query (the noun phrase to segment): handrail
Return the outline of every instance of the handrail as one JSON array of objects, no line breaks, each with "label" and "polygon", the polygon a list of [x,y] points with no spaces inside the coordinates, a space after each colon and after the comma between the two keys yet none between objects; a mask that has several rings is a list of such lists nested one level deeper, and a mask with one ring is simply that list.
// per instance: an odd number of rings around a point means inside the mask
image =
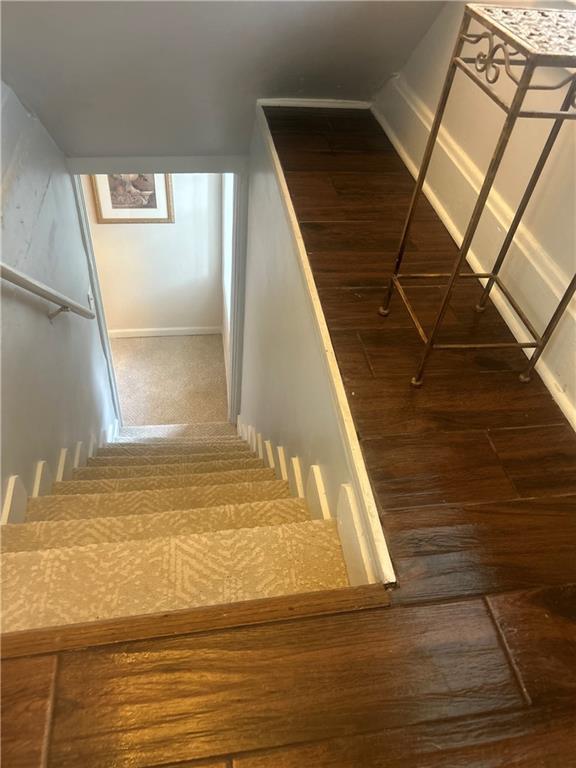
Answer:
[{"label": "handrail", "polygon": [[89,309],[47,286],[42,283],[31,278],[11,267],[5,264],[0,262],[0,278],[1,278],[57,305],[59,309],[49,315],[51,319],[61,312],[71,312],[87,319],[94,319],[96,314]]}]

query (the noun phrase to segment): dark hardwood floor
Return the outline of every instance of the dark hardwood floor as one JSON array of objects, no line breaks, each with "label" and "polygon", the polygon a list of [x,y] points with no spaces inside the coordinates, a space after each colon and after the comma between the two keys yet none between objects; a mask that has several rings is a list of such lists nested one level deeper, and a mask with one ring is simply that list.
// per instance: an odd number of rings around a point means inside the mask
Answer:
[{"label": "dark hardwood floor", "polygon": [[[400,583],[392,595],[392,605],[422,604],[434,608],[448,601],[483,598],[529,705],[519,716],[490,716],[490,726],[503,731],[489,749],[464,722],[449,757],[443,751],[442,726],[438,725],[438,756],[431,757],[402,741],[397,763],[413,754],[416,765],[541,766],[576,765],[576,730],[570,719],[576,717],[576,644],[574,591],[569,585],[576,582],[576,436],[538,376],[527,386],[517,379],[527,360],[520,350],[434,351],[421,390],[409,386],[424,347],[403,304],[396,294],[386,320],[377,312],[394,259],[414,181],[369,111],[266,108],[266,114],[304,240]],[[492,304],[482,316],[473,310],[481,289],[476,281],[465,280],[457,286],[442,330],[442,341],[511,341],[512,335]],[[458,248],[428,202],[420,200],[402,271],[449,271]],[[415,279],[406,290],[425,327],[430,328],[441,300],[443,279],[426,282]],[[334,759],[327,747],[311,747],[252,765],[355,765],[357,741],[349,757]],[[543,737],[544,722],[552,740],[562,732],[575,754],[533,752],[532,745]],[[360,740],[372,756],[361,765],[397,765],[386,749],[387,737]],[[545,680],[546,695],[535,697],[536,684]],[[518,727],[518,739],[503,734]]]},{"label": "dark hardwood floor", "polygon": [[[135,768],[205,766],[212,768],[576,768],[576,437],[539,378],[524,386],[516,375],[526,360],[520,351],[434,352],[422,389],[414,390],[409,382],[423,348],[406,311],[396,297],[387,320],[377,315],[383,285],[390,271],[413,181],[376,121],[368,111],[268,108],[266,112],[301,227],[399,580],[390,604],[343,602],[335,614],[326,616],[311,597],[310,613],[255,615],[241,627],[223,629],[216,614],[209,632],[178,619],[179,635],[144,640],[138,625],[126,643],[112,626],[103,646],[91,638],[85,651],[64,637],[52,647],[36,643],[36,656],[4,661],[4,760],[6,765]],[[509,331],[492,305],[481,317],[472,310],[479,287],[470,281],[458,288],[445,322],[444,339],[511,339]],[[422,200],[409,244],[407,270],[447,269],[456,248],[428,202]],[[441,297],[441,285],[415,283],[409,293],[426,325],[432,322]]]}]

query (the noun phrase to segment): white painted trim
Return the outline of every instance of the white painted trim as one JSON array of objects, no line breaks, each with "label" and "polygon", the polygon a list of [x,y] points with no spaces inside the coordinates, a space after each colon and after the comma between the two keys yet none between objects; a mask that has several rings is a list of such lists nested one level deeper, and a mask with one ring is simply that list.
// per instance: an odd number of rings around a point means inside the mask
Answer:
[{"label": "white painted trim", "polygon": [[108,157],[67,157],[67,164],[71,173],[78,174],[96,174],[133,171],[135,169],[148,170],[160,173],[223,173],[227,172],[240,173],[246,170],[246,157],[234,155],[208,155],[204,156],[157,156],[143,157],[136,156]]},{"label": "white painted trim", "polygon": [[270,440],[264,440],[265,458],[265,462],[269,468],[275,469],[275,464],[274,449],[272,444]]},{"label": "white painted trim", "polygon": [[376,505],[338,365],[305,247],[281,165],[262,107],[258,105],[257,110],[257,121],[270,155],[283,204],[290,226],[302,276],[310,302],[320,342],[324,351],[324,356],[343,443],[347,456],[352,483],[361,511],[371,550],[371,556],[377,570],[379,580],[385,583],[394,583],[396,579]]},{"label": "white painted trim", "polygon": [[289,468],[290,467],[288,480],[291,492],[296,496],[300,498],[305,498],[304,486],[300,458],[298,457],[291,457]]},{"label": "white painted trim", "polygon": [[230,326],[230,357],[228,418],[232,422],[238,417],[241,407],[242,374],[245,300],[248,199],[248,176],[245,172],[233,174],[234,183],[233,190],[234,206],[233,227],[232,279],[229,322]]},{"label": "white painted trim", "polygon": [[177,336],[186,335],[208,335],[221,334],[222,330],[221,326],[215,326],[211,327],[178,327],[156,328],[118,329],[110,329],[108,332],[109,338],[113,339],[120,338],[147,337]]},{"label": "white painted trim", "polygon": [[[556,263],[525,225],[520,224],[514,242],[524,259],[524,268],[536,276],[535,282],[542,287],[543,303],[546,295],[546,306],[557,304],[570,278],[563,274]],[[476,198],[483,179],[483,174],[470,157],[452,137],[445,127],[439,133],[435,156],[435,163],[443,162],[451,169],[450,179],[457,178],[461,187],[456,190],[451,187],[452,206],[456,200]],[[402,76],[398,76],[389,85],[400,102],[400,109],[408,111],[411,129],[419,133],[423,144],[429,134],[433,118],[431,111],[414,92]],[[544,353],[535,368],[566,417],[576,430],[576,403],[572,402],[548,364]],[[430,180],[430,173],[423,189],[425,195],[457,244],[462,242],[463,234],[450,211],[451,204],[444,193]],[[506,232],[513,217],[513,211],[500,194],[493,190],[486,205],[483,219],[485,223],[483,231]],[[396,132],[382,109],[373,103],[372,111],[412,175],[417,176],[419,165],[409,149]],[[494,304],[516,339],[522,341],[527,340],[526,331],[499,290],[495,288],[490,295]],[[470,249],[467,260],[474,271],[487,271],[490,265],[482,261],[478,253],[494,253],[480,231],[475,240],[477,246]],[[576,325],[576,300],[572,300],[565,317]],[[532,353],[525,350],[527,357]]]},{"label": "white painted trim", "polygon": [[360,100],[319,99],[303,98],[262,98],[257,100],[257,105],[262,107],[267,106],[298,107],[337,109],[369,109],[372,102]]},{"label": "white painted trim", "polygon": [[75,445],[74,451],[73,464],[73,468],[78,468],[86,464],[86,458],[84,454],[84,441],[77,441]]},{"label": "white painted trim", "polygon": [[28,496],[26,489],[19,475],[12,475],[7,478],[5,490],[3,497],[2,510],[0,518],[0,525],[15,523],[21,523],[25,521],[26,511]]},{"label": "white painted trim", "polygon": [[351,484],[343,484],[340,489],[336,514],[339,536],[347,569],[350,584],[354,586],[378,582],[371,562],[369,545],[361,521],[361,517]]},{"label": "white painted trim", "polygon": [[[379,579],[372,560],[370,543],[367,536],[358,507],[352,485],[348,483],[341,485],[337,504],[336,517],[338,532],[349,581],[352,586],[371,583],[377,583]],[[332,519],[321,470],[318,465],[311,465],[305,491],[303,485],[300,459],[294,456],[290,462],[291,471],[290,476],[287,468],[285,448],[281,446],[275,447],[271,440],[264,440],[265,458],[267,465],[275,469],[278,479],[288,481],[293,495],[305,499],[312,519],[327,520]],[[239,423],[239,429],[243,431],[247,428],[243,423]],[[262,443],[261,435],[257,434],[257,442]],[[248,427],[249,432],[253,429]]]},{"label": "white painted trim", "polygon": [[117,440],[119,435],[119,428],[120,426],[119,421],[116,417],[113,422],[108,426],[108,442],[113,442]]},{"label": "white painted trim", "polygon": [[91,458],[95,456],[98,445],[97,438],[91,433],[90,437],[87,450],[87,458]]},{"label": "white painted trim", "polygon": [[257,439],[256,432],[253,426],[249,425],[247,429],[247,440],[252,452],[256,453],[257,449]]},{"label": "white painted trim", "polygon": [[48,462],[44,460],[41,460],[36,463],[34,474],[32,491],[31,496],[36,497],[50,493],[53,485],[53,476]]},{"label": "white painted trim", "polygon": [[101,429],[100,434],[98,441],[98,448],[102,448],[103,447],[109,442],[108,437],[108,428],[105,428]]},{"label": "white painted trim", "polygon": [[96,316],[101,344],[106,363],[114,410],[117,418],[121,420],[121,410],[118,389],[108,334],[101,292],[91,234],[88,214],[81,179],[78,175],[71,175],[82,240],[85,250],[90,281],[91,293],[89,297],[89,302],[93,308]]},{"label": "white painted trim", "polygon": [[256,436],[256,448],[258,455],[258,456],[262,461],[265,458],[264,453],[263,439],[261,433],[257,433]]},{"label": "white painted trim", "polygon": [[59,456],[55,478],[55,482],[60,482],[71,478],[72,474],[73,464],[68,448],[62,448],[60,451]]},{"label": "white painted trim", "polygon": [[305,496],[312,519],[320,519],[329,520],[333,517],[330,512],[329,505],[321,470],[318,465],[311,465],[307,479]]},{"label": "white painted trim", "polygon": [[285,448],[282,446],[277,446],[276,451],[277,460],[276,463],[276,472],[278,479],[288,481],[288,470],[287,465]]}]

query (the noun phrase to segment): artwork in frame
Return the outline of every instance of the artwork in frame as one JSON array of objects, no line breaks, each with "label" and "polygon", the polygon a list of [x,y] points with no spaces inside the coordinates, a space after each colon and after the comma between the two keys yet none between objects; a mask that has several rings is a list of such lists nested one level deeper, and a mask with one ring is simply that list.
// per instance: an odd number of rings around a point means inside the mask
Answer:
[{"label": "artwork in frame", "polygon": [[171,176],[167,174],[139,173],[126,173],[124,174],[98,174],[91,177],[97,220],[100,224],[119,223],[174,223],[174,215]]}]

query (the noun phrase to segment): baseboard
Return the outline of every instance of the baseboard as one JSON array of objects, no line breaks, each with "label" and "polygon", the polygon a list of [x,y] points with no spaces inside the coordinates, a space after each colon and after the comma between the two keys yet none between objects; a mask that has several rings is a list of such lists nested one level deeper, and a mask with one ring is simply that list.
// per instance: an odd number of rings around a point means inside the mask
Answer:
[{"label": "baseboard", "polygon": [[0,515],[0,525],[24,522],[29,495],[35,497],[51,493],[53,482],[65,480],[71,478],[74,468],[85,465],[87,457],[95,455],[97,444],[103,445],[115,441],[119,428],[118,419],[115,418],[108,426],[101,430],[99,441],[92,433],[86,443],[82,441],[78,441],[72,446],[60,448],[55,468],[51,466],[47,460],[38,460],[34,466],[32,485],[30,494],[22,481],[21,475],[12,475],[7,479],[2,498],[2,507]]},{"label": "baseboard", "polygon": [[[467,219],[484,176],[470,157],[445,129],[441,129],[424,193],[457,244],[461,244]],[[557,305],[569,280],[530,230],[521,223],[511,250],[507,268],[502,274],[507,285],[527,311],[537,328],[543,328]],[[432,113],[400,75],[389,82],[382,97],[372,105],[372,111],[413,176],[417,176],[420,155],[429,133],[433,117]],[[548,348],[535,368],[568,420],[576,429],[576,392],[570,389],[573,376],[571,361],[576,347],[576,302],[571,303]],[[475,271],[488,271],[500,247],[503,232],[507,230],[513,215],[511,208],[497,191],[493,189],[467,260]],[[505,299],[496,288],[492,294],[494,304],[517,340],[527,341],[526,331]]]},{"label": "baseboard", "polygon": [[0,525],[24,522],[28,498],[28,494],[24,485],[19,475],[11,475],[7,479],[3,494],[2,508],[0,518]]},{"label": "baseboard", "polygon": [[258,106],[273,106],[296,107],[347,109],[370,109],[371,105],[370,101],[356,100],[324,99],[300,98],[262,98],[257,100]]},{"label": "baseboard", "polygon": [[[358,505],[357,497],[351,484],[342,484],[339,489],[338,498],[335,508],[331,510],[320,466],[313,464],[307,467],[306,482],[304,478],[300,456],[288,456],[283,446],[277,446],[271,441],[263,437],[256,429],[239,418],[237,424],[238,435],[257,447],[262,446],[262,455],[268,466],[272,466],[276,469],[279,479],[287,480],[292,494],[296,497],[305,499],[311,518],[317,520],[336,520],[339,536],[350,585],[354,587],[382,582],[381,571],[382,563],[378,553],[375,556],[371,532]],[[273,457],[278,457],[277,467],[275,461]],[[386,583],[394,583],[391,578]]]},{"label": "baseboard", "polygon": [[158,328],[117,329],[107,331],[111,339],[119,338],[152,337],[190,335],[210,335],[221,334],[222,330],[221,326],[216,326],[212,327],[180,327]]}]

